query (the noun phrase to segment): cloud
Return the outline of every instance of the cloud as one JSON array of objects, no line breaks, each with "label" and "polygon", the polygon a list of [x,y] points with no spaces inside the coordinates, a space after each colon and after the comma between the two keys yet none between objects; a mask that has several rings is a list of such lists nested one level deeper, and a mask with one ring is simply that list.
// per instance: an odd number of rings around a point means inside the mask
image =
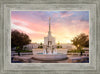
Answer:
[{"label": "cloud", "polygon": [[36,33],[32,30],[31,30],[28,28],[21,26],[13,24],[12,23],[11,28],[14,29],[21,30],[22,31],[30,34],[31,33]]},{"label": "cloud", "polygon": [[23,25],[27,26],[29,24],[26,22],[21,20],[17,20],[15,19],[10,22],[17,25]]},{"label": "cloud", "polygon": [[36,34],[34,33],[38,34],[42,34],[46,35],[48,34],[44,32],[40,32],[32,30],[26,27],[21,26],[13,24],[12,23],[11,28],[14,29],[20,30],[28,34]]},{"label": "cloud", "polygon": [[63,12],[64,13],[60,13],[60,14],[62,18],[66,18],[73,15],[73,13]]},{"label": "cloud", "polygon": [[68,19],[77,20],[89,22],[89,11],[73,11],[69,13],[75,13]]}]

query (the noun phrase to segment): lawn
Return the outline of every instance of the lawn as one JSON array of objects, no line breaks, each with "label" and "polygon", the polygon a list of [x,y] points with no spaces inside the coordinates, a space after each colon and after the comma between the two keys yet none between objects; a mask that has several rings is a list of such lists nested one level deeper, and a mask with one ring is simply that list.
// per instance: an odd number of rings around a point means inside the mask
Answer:
[{"label": "lawn", "polygon": [[32,50],[16,50],[16,52],[24,52],[22,53],[28,52],[32,52]]}]

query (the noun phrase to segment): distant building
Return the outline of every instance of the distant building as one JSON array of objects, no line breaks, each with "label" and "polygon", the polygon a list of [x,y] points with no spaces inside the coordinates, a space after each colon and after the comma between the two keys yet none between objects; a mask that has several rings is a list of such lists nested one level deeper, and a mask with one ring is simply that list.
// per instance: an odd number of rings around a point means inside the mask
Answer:
[{"label": "distant building", "polygon": [[25,50],[30,50],[38,48],[39,44],[35,43],[31,43],[31,44],[24,45],[23,48]]},{"label": "distant building", "polygon": [[74,45],[70,44],[60,44],[62,47],[63,48],[70,50],[72,50],[76,48]]}]

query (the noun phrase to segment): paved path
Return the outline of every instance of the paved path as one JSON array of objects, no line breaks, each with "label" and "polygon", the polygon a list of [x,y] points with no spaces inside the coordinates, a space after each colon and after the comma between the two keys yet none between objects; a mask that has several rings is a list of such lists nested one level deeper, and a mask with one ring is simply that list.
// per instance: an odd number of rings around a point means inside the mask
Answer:
[{"label": "paved path", "polygon": [[25,63],[78,63],[76,62],[80,63],[85,62],[83,63],[88,63],[89,61],[89,57],[85,56],[79,57],[81,56],[76,56],[66,55],[69,57],[67,59],[59,61],[44,61],[36,60],[33,58],[31,57],[34,55],[24,55],[22,56],[13,56],[12,64],[13,63],[15,62],[13,61],[17,62],[15,61],[20,61],[18,63],[22,62]]}]

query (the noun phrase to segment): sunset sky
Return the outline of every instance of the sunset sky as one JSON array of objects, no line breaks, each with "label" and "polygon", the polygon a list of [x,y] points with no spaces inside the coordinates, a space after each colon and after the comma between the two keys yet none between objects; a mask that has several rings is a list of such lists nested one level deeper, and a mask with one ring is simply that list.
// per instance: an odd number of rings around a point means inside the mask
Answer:
[{"label": "sunset sky", "polygon": [[44,42],[44,37],[46,37],[48,33],[49,25],[49,17],[51,17],[51,27],[52,37],[53,35],[56,39],[56,42],[65,43],[71,43],[71,41],[70,40],[77,35],[81,33],[85,33],[85,34],[89,35],[89,12],[87,11],[12,11],[11,14],[11,29],[14,30],[16,29],[17,30],[21,32],[25,33],[29,36],[32,41],[32,43],[36,42],[39,43]]}]

